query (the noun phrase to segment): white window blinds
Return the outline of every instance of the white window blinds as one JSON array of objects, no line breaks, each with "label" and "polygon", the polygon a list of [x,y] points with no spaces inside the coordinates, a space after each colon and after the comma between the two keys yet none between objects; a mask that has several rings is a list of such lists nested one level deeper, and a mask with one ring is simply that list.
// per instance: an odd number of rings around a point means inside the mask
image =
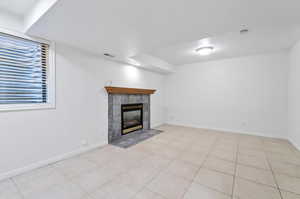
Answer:
[{"label": "white window blinds", "polygon": [[47,103],[47,71],[49,52],[49,45],[32,41],[6,34],[0,32],[0,104],[30,104]]}]

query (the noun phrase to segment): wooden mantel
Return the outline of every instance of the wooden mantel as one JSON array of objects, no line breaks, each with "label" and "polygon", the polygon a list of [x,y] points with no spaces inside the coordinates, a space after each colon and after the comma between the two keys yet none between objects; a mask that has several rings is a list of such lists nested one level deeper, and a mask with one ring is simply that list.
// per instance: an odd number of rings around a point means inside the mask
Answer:
[{"label": "wooden mantel", "polygon": [[157,90],[149,89],[145,89],[133,88],[117,87],[113,87],[107,86],[106,88],[105,86],[106,91],[110,94],[149,94],[147,95],[151,94],[155,94],[153,93]]}]

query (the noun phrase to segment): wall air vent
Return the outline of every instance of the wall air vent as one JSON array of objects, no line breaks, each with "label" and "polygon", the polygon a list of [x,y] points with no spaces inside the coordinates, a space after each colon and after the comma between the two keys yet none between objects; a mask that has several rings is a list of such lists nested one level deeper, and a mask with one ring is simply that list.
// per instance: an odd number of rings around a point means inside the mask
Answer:
[{"label": "wall air vent", "polygon": [[107,53],[104,53],[104,56],[112,58],[115,58],[115,56],[111,54]]}]

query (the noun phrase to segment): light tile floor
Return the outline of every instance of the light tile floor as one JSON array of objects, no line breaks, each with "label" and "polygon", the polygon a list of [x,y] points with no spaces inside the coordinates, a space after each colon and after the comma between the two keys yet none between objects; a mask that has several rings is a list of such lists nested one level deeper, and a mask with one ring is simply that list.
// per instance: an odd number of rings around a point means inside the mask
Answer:
[{"label": "light tile floor", "polygon": [[300,199],[300,153],[286,140],[268,138],[184,127],[164,125],[159,128],[165,132],[127,149],[118,148],[110,145],[52,165],[32,171],[16,177],[0,182],[0,199]]}]

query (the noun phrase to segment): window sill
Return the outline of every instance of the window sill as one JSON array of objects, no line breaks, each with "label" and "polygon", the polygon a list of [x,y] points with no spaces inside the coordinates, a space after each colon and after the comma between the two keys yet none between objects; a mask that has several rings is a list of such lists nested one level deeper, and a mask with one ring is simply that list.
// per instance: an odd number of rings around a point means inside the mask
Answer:
[{"label": "window sill", "polygon": [[5,105],[0,105],[0,112],[19,111],[32,110],[52,109],[54,109],[56,108],[55,104],[51,103],[46,103],[44,104],[21,104]]}]

